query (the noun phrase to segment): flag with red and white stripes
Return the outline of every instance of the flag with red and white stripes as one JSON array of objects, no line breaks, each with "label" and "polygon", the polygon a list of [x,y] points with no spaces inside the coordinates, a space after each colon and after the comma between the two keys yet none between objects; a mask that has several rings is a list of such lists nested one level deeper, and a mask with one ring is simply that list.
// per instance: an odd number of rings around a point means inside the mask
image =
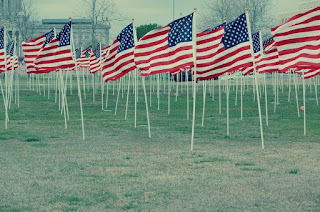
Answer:
[{"label": "flag with red and white stripes", "polygon": [[5,65],[6,67],[5,62],[6,58],[5,47],[5,36],[4,38],[5,32],[4,27],[0,29],[0,73],[4,72],[5,70]]},{"label": "flag with red and white stripes", "polygon": [[[253,46],[254,58],[256,65],[259,64],[259,63],[261,59],[261,55],[260,38],[260,34],[261,33],[257,32],[253,34],[252,35],[252,40]],[[253,66],[252,66],[239,70],[242,71],[243,75],[244,76],[249,75],[247,74],[253,73],[254,70]]]},{"label": "flag with red and white stripes", "polygon": [[54,38],[54,30],[52,29],[51,31],[43,35],[28,41],[22,43],[22,49],[24,56],[24,60],[26,65],[27,71],[28,74],[33,73],[37,73],[36,69],[35,68],[34,61],[36,58],[41,48],[45,46],[48,43]]},{"label": "flag with red and white stripes", "polygon": [[66,69],[70,68],[70,69],[75,67],[75,62],[73,58],[73,54],[71,50],[71,20],[69,23],[64,26],[60,33],[57,34],[55,38],[53,38],[46,46],[42,47],[34,62],[36,70],[39,70],[43,72],[48,72],[55,71],[61,69]]},{"label": "flag with red and white stripes", "polygon": [[267,73],[278,72],[279,70],[279,60],[277,47],[275,46],[275,42],[273,38],[274,37],[272,37],[263,42],[263,44],[264,50],[262,56],[257,63],[257,71],[260,73]]},{"label": "flag with red and white stripes", "polygon": [[221,41],[223,34],[224,36],[225,28],[225,23],[214,28],[197,34],[197,79],[200,80],[204,80],[213,78],[207,73],[210,73],[213,69],[215,67],[215,63],[212,59],[217,52],[219,48]]},{"label": "flag with red and white stripes", "polygon": [[90,56],[90,73],[95,73],[101,70],[101,43],[98,43],[96,47],[93,51]]},{"label": "flag with red and white stripes", "polygon": [[278,26],[271,29],[278,51],[279,55],[280,71],[283,72],[291,68],[306,69],[320,69],[320,32],[320,7],[316,7],[316,8],[300,14],[294,16],[284,23]]},{"label": "flag with red and white stripes", "polygon": [[236,19],[225,26],[224,33],[222,37],[216,52],[211,55],[210,66],[206,67],[208,64],[201,64],[197,65],[197,76],[199,73],[199,79],[208,79],[217,77],[227,72],[232,72],[249,67],[252,67],[253,63],[251,53],[252,52],[249,41],[249,36],[247,28],[247,22],[245,14],[242,14]]},{"label": "flag with red and white stripes", "polygon": [[147,76],[149,75],[167,72],[176,72],[181,68],[192,67],[194,66],[193,61],[193,44],[192,40],[193,34],[193,13],[189,15],[176,20],[165,26],[159,29],[153,30],[148,33],[142,37],[136,46],[134,52],[134,59],[137,66],[141,72],[141,76]]},{"label": "flag with red and white stripes", "polygon": [[108,53],[108,51],[110,47],[110,45],[107,46],[102,48],[101,51],[101,56],[102,60],[106,60],[105,59]]},{"label": "flag with red and white stripes", "polygon": [[81,55],[79,59],[78,57],[77,63],[77,66],[80,68],[89,68],[90,66],[90,57],[92,53],[92,47],[90,44],[90,46],[86,48],[81,51]]},{"label": "flag with red and white stripes", "polygon": [[116,80],[128,73],[136,68],[134,61],[134,55],[133,53],[135,45],[134,36],[135,38],[133,23],[123,29],[113,42],[111,45],[105,60],[104,60],[102,68],[102,72],[103,80],[106,82],[110,80]]},{"label": "flag with red and white stripes", "polygon": [[15,45],[15,41],[9,41],[11,42],[7,43],[6,49],[7,63],[7,71],[11,71],[12,69],[13,64],[14,66],[14,53]]},{"label": "flag with red and white stripes", "polygon": [[314,77],[320,74],[320,70],[319,69],[316,69],[312,70],[296,70],[295,72],[299,74],[301,74],[301,78],[304,79],[309,79]]}]

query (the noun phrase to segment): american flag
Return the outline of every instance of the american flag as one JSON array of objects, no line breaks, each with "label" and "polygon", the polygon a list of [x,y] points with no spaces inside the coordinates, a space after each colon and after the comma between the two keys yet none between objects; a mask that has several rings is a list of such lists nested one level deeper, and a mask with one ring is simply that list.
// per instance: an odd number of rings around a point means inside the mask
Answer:
[{"label": "american flag", "polygon": [[93,52],[90,57],[90,73],[96,73],[96,72],[101,70],[101,43],[98,43],[96,47],[93,51]]},{"label": "american flag", "polygon": [[75,55],[77,61],[81,56],[81,48],[77,48],[79,49],[75,49]]},{"label": "american flag", "polygon": [[24,56],[25,63],[27,68],[27,73],[37,73],[37,72],[35,68],[34,61],[36,58],[41,48],[42,48],[54,38],[54,29],[52,29],[52,30],[45,34],[34,39],[22,43],[22,49]]},{"label": "american flag", "polygon": [[320,74],[320,70],[318,69],[308,69],[306,70],[295,70],[296,73],[301,74],[301,78],[304,79],[309,79],[316,76]]},{"label": "american flag", "polygon": [[316,8],[300,14],[296,15],[291,18],[286,22],[278,26],[271,29],[278,51],[279,55],[280,71],[283,72],[291,68],[310,69],[320,69],[320,32],[320,7],[316,7]]},{"label": "american flag", "polygon": [[7,69],[8,71],[12,70],[12,65],[14,62],[14,56],[15,42],[13,41],[9,41],[11,42],[7,43],[6,49],[7,61]]},{"label": "american flag", "polygon": [[219,48],[218,48],[221,42],[222,36],[224,35],[225,29],[225,23],[224,23],[220,25],[219,26],[212,29],[205,30],[205,31],[197,34],[197,79],[200,80],[204,80],[212,78],[211,77],[211,76],[206,74],[206,73],[210,72],[215,65],[214,60],[213,62],[212,57],[216,55]]},{"label": "american flag", "polygon": [[71,45],[71,22],[70,20],[57,35],[48,44],[41,48],[40,52],[36,58],[34,63],[37,70],[41,70],[42,72],[46,72],[55,71],[60,69],[75,68],[75,63],[72,56]]},{"label": "american flag", "polygon": [[[257,33],[252,34],[252,38],[253,48],[255,63],[258,64],[261,58],[261,54],[260,41],[260,34],[259,32],[255,32]],[[242,71],[244,76],[245,76],[253,72],[254,70],[253,66],[251,66],[241,70]]]},{"label": "american flag", "polygon": [[90,66],[90,57],[92,49],[92,48],[91,44],[90,46],[86,48],[81,51],[81,55],[79,59],[77,61],[77,66],[81,68],[89,68]]},{"label": "american flag", "polygon": [[176,20],[165,26],[159,29],[153,30],[142,37],[136,46],[134,52],[134,59],[137,66],[141,71],[141,75],[144,76],[166,72],[173,72],[177,71],[181,68],[190,67],[194,67],[193,60],[193,44],[192,40],[193,34],[193,13],[189,15]]},{"label": "american flag", "polygon": [[102,68],[102,75],[105,82],[112,80],[116,80],[121,77],[128,73],[136,68],[134,61],[134,57],[133,52],[135,46],[134,35],[133,23],[123,29],[111,45],[105,60],[104,60]]},{"label": "american flag", "polygon": [[110,44],[109,46],[103,47],[101,50],[101,56],[102,60],[105,60],[108,53],[108,51],[110,47]]},{"label": "american flag", "polygon": [[5,71],[5,43],[4,36],[5,32],[4,31],[4,27],[0,29],[0,73]]},{"label": "american flag", "polygon": [[211,66],[206,70],[202,71],[206,65],[200,65],[197,69],[197,75],[200,75],[198,79],[205,79],[214,78],[219,76],[227,72],[232,72],[252,66],[253,64],[251,53],[251,49],[249,41],[249,37],[247,27],[247,23],[245,14],[242,14],[236,19],[225,26],[225,31],[217,50],[211,57]]},{"label": "american flag", "polygon": [[279,70],[279,61],[277,48],[276,48],[274,39],[271,37],[263,42],[264,50],[262,55],[260,59],[257,63],[257,71],[260,73],[265,73],[278,72]]}]

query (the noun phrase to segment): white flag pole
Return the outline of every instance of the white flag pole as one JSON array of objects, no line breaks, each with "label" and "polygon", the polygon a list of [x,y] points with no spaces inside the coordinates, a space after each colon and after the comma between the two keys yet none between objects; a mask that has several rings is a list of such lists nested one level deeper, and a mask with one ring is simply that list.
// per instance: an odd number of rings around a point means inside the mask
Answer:
[{"label": "white flag pole", "polygon": [[189,81],[188,72],[186,68],[185,78],[186,84],[187,99],[187,120],[189,120]]},{"label": "white flag pole", "polygon": [[[78,71],[77,62],[74,57],[75,66],[76,70],[76,74],[78,87],[78,95],[80,103],[81,120],[82,124],[82,128],[83,140],[85,140],[85,136],[84,123],[83,113],[82,100],[81,92],[80,81],[78,74]],[[74,45],[73,39],[73,35],[72,26],[71,27],[71,42],[73,49],[74,50],[75,50]],[[69,17],[70,22],[71,21],[71,17]]]},{"label": "white flag pole", "polygon": [[[142,83],[144,92],[145,104],[147,116],[148,130],[149,138],[151,138],[151,133],[150,124],[149,113],[147,97],[145,82],[145,77],[142,77]],[[133,25],[133,31],[134,41],[135,47],[137,42],[137,38],[136,29],[134,23],[134,19],[132,19]],[[137,76],[138,78],[138,73]],[[151,91],[151,86],[150,89]],[[151,79],[151,76],[150,77]]]},{"label": "white flag pole", "polygon": [[297,75],[294,71],[293,75],[294,73],[293,78],[295,86],[295,91],[296,101],[297,111],[298,117],[300,117],[299,104],[298,97],[297,84],[297,80],[296,79]]},{"label": "white flag pole", "polygon": [[[267,96],[268,98],[267,91],[266,75],[267,74],[264,74],[264,78],[265,94],[265,102],[266,118],[266,126],[268,126],[268,103]],[[261,30],[260,29],[259,31],[260,47],[260,52],[262,58],[264,54],[263,48],[262,35]]]},{"label": "white flag pole", "polygon": [[194,10],[192,26],[192,32],[193,50],[193,55],[194,67],[193,88],[193,113],[192,126],[191,145],[191,151],[193,151],[194,143],[194,138],[195,120],[196,101],[196,91],[197,83],[196,85],[197,77],[197,63],[196,58],[197,60],[196,40],[196,7]]},{"label": "white flag pole", "polygon": [[8,82],[7,65],[6,46],[7,45],[6,32],[6,24],[4,27],[4,46],[5,68],[5,99],[4,97],[5,101],[5,129],[8,129]]},{"label": "white flag pole", "polygon": [[203,106],[202,121],[202,128],[204,125],[204,121],[205,113],[206,99],[206,80],[204,80],[203,83]]},{"label": "white flag pole", "polygon": [[255,77],[255,83],[257,99],[259,115],[260,125],[260,131],[261,139],[262,149],[264,149],[264,141],[263,130],[262,119],[261,110],[259,94],[259,90],[258,86],[257,75],[256,64],[254,58],[253,49],[252,36],[249,16],[249,12],[247,8],[246,7],[245,14],[246,16],[247,26],[249,37],[249,41],[251,49],[251,56],[253,61],[253,65]]},{"label": "white flag pole", "polygon": [[307,132],[306,125],[306,100],[305,95],[306,91],[305,86],[305,70],[303,70],[303,80],[302,78],[303,82],[303,104],[304,120],[304,134],[306,137]]},{"label": "white flag pole", "polygon": [[129,73],[128,80],[128,87],[127,94],[126,107],[125,116],[125,120],[127,120],[128,106],[129,99],[130,89],[130,83],[131,73]]}]

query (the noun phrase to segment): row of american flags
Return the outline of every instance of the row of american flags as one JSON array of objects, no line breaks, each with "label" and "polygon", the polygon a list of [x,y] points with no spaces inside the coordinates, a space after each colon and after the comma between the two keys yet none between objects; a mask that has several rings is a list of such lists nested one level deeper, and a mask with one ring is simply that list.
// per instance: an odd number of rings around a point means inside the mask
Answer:
[{"label": "row of american flags", "polygon": [[[78,68],[86,68],[92,73],[101,72],[104,81],[115,80],[136,69],[140,70],[141,76],[146,76],[168,72],[175,74],[196,67],[197,80],[208,80],[229,72],[241,71],[244,75],[252,73],[255,67],[257,72],[264,73],[279,72],[283,73],[294,70],[298,73],[303,73],[306,79],[320,74],[320,36],[318,32],[320,28],[320,6],[311,10],[294,16],[284,23],[271,29],[272,37],[264,41],[260,31],[251,35],[248,26],[249,21],[245,13],[229,23],[223,23],[216,27],[208,29],[200,33],[195,32],[193,13],[174,21],[163,27],[151,31],[137,41],[135,28],[133,22],[124,28],[109,46],[103,47],[98,43],[94,48],[90,46],[84,49],[75,49],[72,43],[72,29],[71,20],[57,34],[54,29],[43,35],[22,44],[24,59],[28,73],[47,73],[60,70],[74,70]],[[14,55],[15,41],[5,42],[5,31],[3,27],[0,32],[0,72],[16,69],[17,59]]]}]

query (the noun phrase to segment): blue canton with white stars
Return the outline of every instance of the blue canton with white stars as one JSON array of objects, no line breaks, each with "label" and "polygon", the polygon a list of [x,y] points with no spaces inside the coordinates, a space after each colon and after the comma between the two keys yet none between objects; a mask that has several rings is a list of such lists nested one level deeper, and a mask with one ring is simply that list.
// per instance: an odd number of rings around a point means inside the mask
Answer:
[{"label": "blue canton with white stars", "polygon": [[84,54],[86,58],[89,58],[90,56],[89,51],[91,51],[92,47],[91,45],[85,50]]},{"label": "blue canton with white stars", "polygon": [[267,40],[263,41],[263,42],[264,50],[265,48],[270,42],[274,40],[273,37],[268,38]]},{"label": "blue canton with white stars", "polygon": [[98,43],[94,51],[94,52],[96,59],[100,58],[100,51],[101,53],[100,46],[101,46],[100,43]]},{"label": "blue canton with white stars", "polygon": [[3,27],[0,31],[0,49],[4,49],[4,29]]},{"label": "blue canton with white stars", "polygon": [[75,50],[76,55],[76,59],[79,59],[81,56],[81,48]]},{"label": "blue canton with white stars", "polygon": [[190,14],[190,15],[183,17],[174,21],[167,25],[171,28],[169,33],[168,36],[168,41],[169,47],[173,47],[182,42],[188,42],[192,41],[192,29],[193,17],[193,13]]},{"label": "blue canton with white stars", "polygon": [[65,46],[70,45],[70,39],[71,25],[71,21],[69,21],[69,23],[64,26],[60,33],[56,34],[58,35],[56,36],[59,41],[59,46],[57,47],[61,47]]},{"label": "blue canton with white stars", "polygon": [[117,39],[120,43],[120,45],[118,49],[118,53],[119,53],[126,50],[134,47],[135,46],[134,43],[133,26],[133,23],[123,29],[117,37]]},{"label": "blue canton with white stars", "polygon": [[48,44],[54,37],[54,30],[51,30],[51,31],[45,34],[46,39],[43,45],[43,47],[45,47],[47,43]]},{"label": "blue canton with white stars", "polygon": [[246,19],[245,14],[243,14],[238,17],[238,18],[226,25],[225,32],[225,33],[222,38],[222,41],[226,49],[232,48],[233,47],[241,43],[250,41],[249,40]]},{"label": "blue canton with white stars", "polygon": [[11,42],[7,43],[6,50],[6,55],[8,55],[13,56],[14,46],[14,41],[9,41]]},{"label": "blue canton with white stars", "polygon": [[260,51],[260,36],[258,31],[257,33],[253,34],[252,37],[253,47],[254,53],[256,53]]}]

